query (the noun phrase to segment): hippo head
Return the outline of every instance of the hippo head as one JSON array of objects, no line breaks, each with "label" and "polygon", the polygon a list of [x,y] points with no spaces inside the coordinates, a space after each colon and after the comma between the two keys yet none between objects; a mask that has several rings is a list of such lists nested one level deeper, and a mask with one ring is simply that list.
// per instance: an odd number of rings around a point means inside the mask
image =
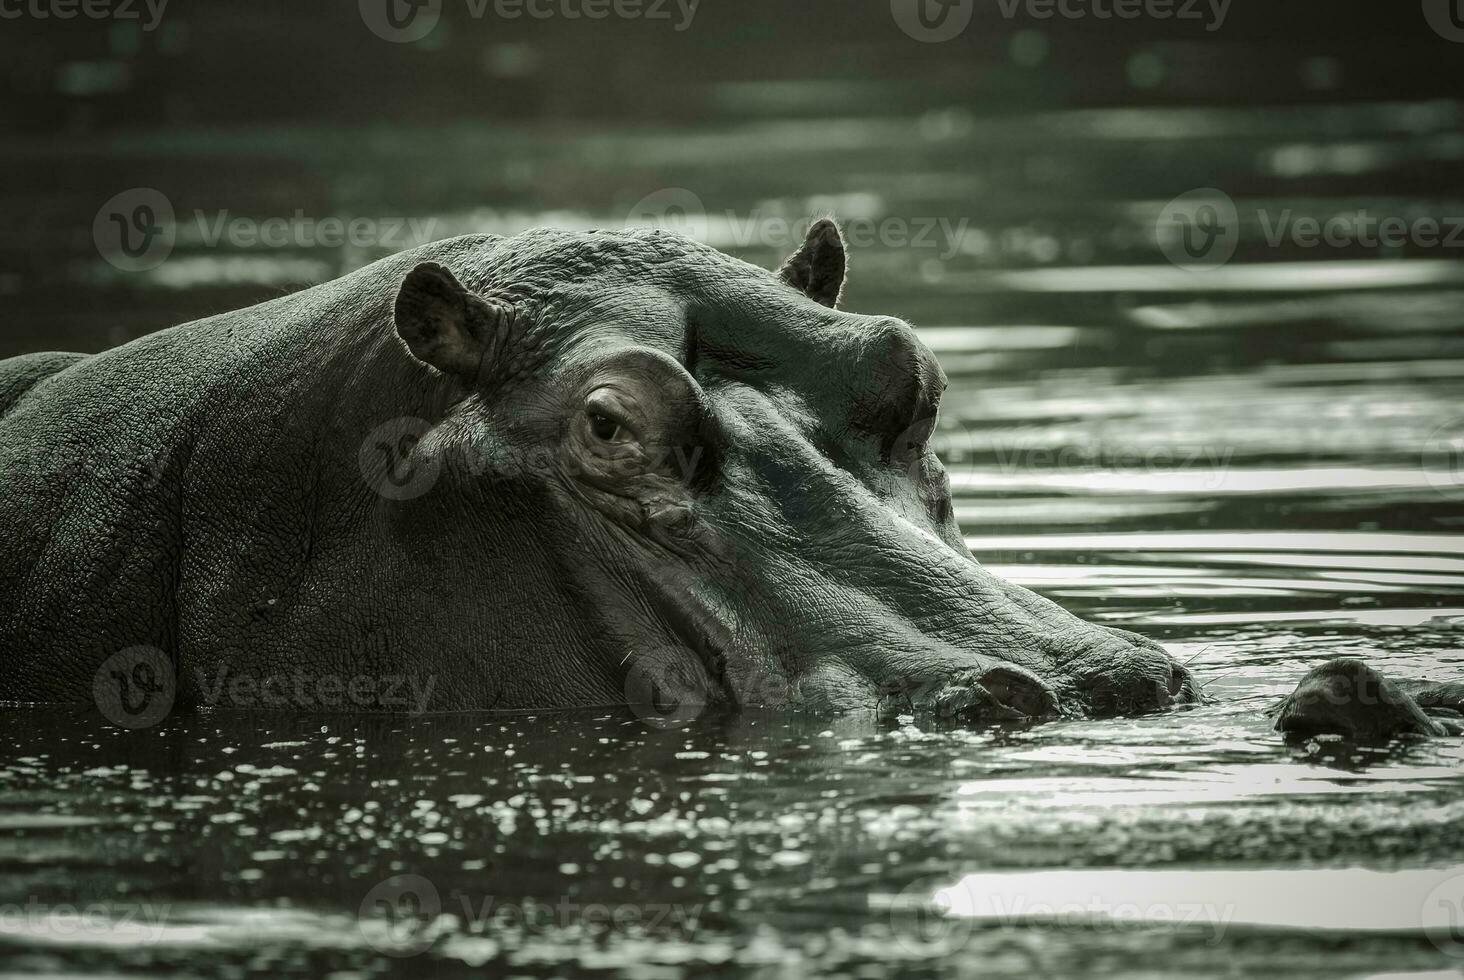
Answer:
[{"label": "hippo head", "polygon": [[[1295,738],[1308,738],[1318,735],[1336,735],[1362,742],[1384,741],[1399,735],[1444,735],[1451,727],[1429,716],[1404,686],[1384,676],[1358,658],[1338,658],[1319,665],[1305,675],[1295,690],[1274,708],[1275,729]],[[1427,704],[1429,687],[1418,692]],[[1444,684],[1430,687],[1448,689]]]},{"label": "hippo head", "polygon": [[396,301],[396,331],[414,357],[461,386],[456,408],[418,450],[446,457],[470,447],[465,471],[483,511],[500,515],[496,536],[513,535],[525,591],[538,592],[541,635],[589,651],[620,700],[699,691],[736,704],[793,703],[840,711],[865,708],[920,712],[964,722],[1145,711],[1196,699],[1192,678],[1159,645],[1135,634],[1087,624],[1048,600],[994,577],[970,554],[955,523],[948,480],[930,440],[947,379],[931,351],[902,319],[840,312],[846,251],[836,224],[815,223],[801,247],[775,275],[687,239],[660,232],[530,233],[480,244],[452,264],[420,264],[406,277]]}]

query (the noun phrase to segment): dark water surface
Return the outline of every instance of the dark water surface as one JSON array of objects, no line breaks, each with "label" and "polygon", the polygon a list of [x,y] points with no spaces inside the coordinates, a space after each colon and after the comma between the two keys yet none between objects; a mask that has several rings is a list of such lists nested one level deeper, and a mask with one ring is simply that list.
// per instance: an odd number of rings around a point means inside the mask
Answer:
[{"label": "dark water surface", "polygon": [[[1154,635],[1197,671],[1214,703],[1166,716],[969,733],[753,713],[664,732],[605,713],[393,719],[211,713],[128,733],[85,711],[0,713],[0,973],[172,977],[560,976],[1209,975],[1353,976],[1457,971],[1464,957],[1464,740],[1283,744],[1262,713],[1317,661],[1355,654],[1400,677],[1464,677],[1464,266],[1449,249],[1269,246],[1256,213],[1464,215],[1448,188],[1464,154],[1458,105],[1419,103],[1312,110],[1095,110],[991,121],[953,111],[909,119],[752,124],[701,133],[520,131],[486,141],[470,131],[309,133],[118,140],[109,150],[131,175],[60,197],[31,276],[10,281],[11,348],[102,348],[153,328],[339,274],[391,249],[210,246],[180,225],[176,252],[153,272],[124,274],[99,259],[87,236],[95,208],[112,193],[150,180],[183,216],[230,201],[235,215],[362,214],[433,218],[435,236],[537,225],[618,226],[657,188],[691,188],[706,211],[690,221],[710,241],[769,266],[792,245],[771,221],[831,210],[851,219],[970,222],[932,247],[881,239],[853,250],[852,308],[908,316],[940,354],[952,378],[941,431],[962,525],[982,562],[1087,617]],[[1206,185],[1228,190],[1247,216],[1234,262],[1190,274],[1163,262],[1153,224],[1169,197]],[[393,171],[442,174],[441,185],[392,179]]]}]

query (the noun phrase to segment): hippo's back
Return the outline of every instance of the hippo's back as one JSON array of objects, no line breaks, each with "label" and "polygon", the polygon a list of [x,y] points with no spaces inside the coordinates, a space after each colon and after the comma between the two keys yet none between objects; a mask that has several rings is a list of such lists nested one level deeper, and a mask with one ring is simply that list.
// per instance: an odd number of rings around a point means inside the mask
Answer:
[{"label": "hippo's back", "polygon": [[2,417],[28,393],[38,383],[85,359],[89,355],[67,352],[38,352],[0,360],[0,417]]},{"label": "hippo's back", "polygon": [[148,645],[196,669],[205,658],[244,648],[276,656],[254,637],[266,634],[256,608],[277,608],[268,636],[286,634],[283,597],[321,595],[320,603],[354,601],[355,594],[322,577],[355,575],[365,563],[351,558],[372,548],[357,541],[371,531],[373,492],[361,478],[357,452],[364,436],[385,420],[440,412],[424,398],[446,399],[422,367],[404,355],[392,318],[397,286],[415,264],[427,258],[473,269],[481,238],[440,242],[384,259],[347,276],[253,306],[156,331],[97,354],[37,353],[0,362],[0,701],[85,702],[99,666],[118,651]]}]

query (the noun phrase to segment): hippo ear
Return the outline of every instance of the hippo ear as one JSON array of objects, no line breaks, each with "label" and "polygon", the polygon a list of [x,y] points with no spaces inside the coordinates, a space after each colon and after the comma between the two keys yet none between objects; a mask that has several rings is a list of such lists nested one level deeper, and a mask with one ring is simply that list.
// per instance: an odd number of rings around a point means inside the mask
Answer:
[{"label": "hippo ear", "polygon": [[779,272],[780,277],[787,283],[821,304],[833,308],[841,301],[846,275],[846,252],[844,240],[837,224],[831,218],[823,218],[815,222],[810,228],[800,249],[786,260]]},{"label": "hippo ear", "polygon": [[395,329],[417,360],[470,383],[478,380],[483,363],[496,338],[513,318],[513,308],[470,292],[442,265],[428,262],[418,265],[403,281],[395,303]]}]

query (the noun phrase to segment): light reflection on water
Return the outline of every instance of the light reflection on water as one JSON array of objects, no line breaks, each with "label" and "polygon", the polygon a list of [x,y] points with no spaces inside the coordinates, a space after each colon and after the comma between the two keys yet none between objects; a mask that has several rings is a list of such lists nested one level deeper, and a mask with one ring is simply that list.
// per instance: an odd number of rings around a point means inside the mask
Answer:
[{"label": "light reflection on water", "polygon": [[[753,713],[664,734],[606,715],[362,719],[209,714],[130,734],[63,711],[0,715],[0,969],[81,975],[358,976],[381,973],[674,976],[732,968],[771,975],[1032,973],[1353,975],[1450,969],[1456,948],[1427,934],[1464,895],[1432,887],[1457,875],[1464,808],[1464,740],[1413,741],[1369,749],[1330,741],[1288,746],[1270,732],[1263,710],[1321,659],[1361,655],[1394,676],[1464,677],[1464,483],[1448,440],[1460,432],[1464,363],[1456,343],[1462,264],[1427,256],[1363,262],[1357,256],[1182,274],[1128,244],[1154,216],[1154,188],[1122,184],[1135,139],[1193,141],[1165,166],[1201,174],[1214,141],[1242,141],[1265,166],[1331,159],[1304,148],[1394,131],[1426,134],[1455,125],[1452,105],[1337,110],[1323,133],[1291,111],[1106,110],[991,121],[820,123],[684,137],[606,133],[581,147],[628,168],[654,162],[666,183],[696,188],[709,206],[708,237],[767,265],[776,258],[765,227],[721,214],[797,217],[831,206],[822,196],[770,198],[779,175],[726,166],[756,150],[801,151],[813,129],[842,149],[841,165],[868,186],[835,202],[854,216],[982,213],[974,234],[947,264],[910,248],[856,249],[852,306],[913,318],[952,375],[941,435],[968,544],[992,570],[1052,596],[1086,617],[1153,634],[1196,671],[1213,703],[1170,715],[969,733]],[[238,286],[318,280],[371,260],[370,251],[221,255],[184,244],[127,303],[165,323],[179,296],[203,309],[239,300]],[[1221,939],[1147,919],[1112,930],[1094,920],[993,922],[973,913],[957,932],[929,918],[931,898],[960,881],[1032,906],[1101,898],[1111,906],[1208,902],[1241,910]],[[438,212],[437,234],[614,225],[648,188],[627,178],[595,208],[458,201]],[[1068,196],[1046,186],[993,194],[1010,161],[1062,152],[1093,168]],[[567,152],[556,139],[524,137],[501,151],[526,166]],[[378,900],[398,874],[428,882],[407,904]],[[979,142],[998,157],[991,174],[972,176],[962,152]],[[1063,214],[1088,214],[1098,233],[1062,227]],[[77,291],[115,285],[83,270]],[[442,153],[481,147],[462,133]],[[1090,261],[1067,265],[1081,237]]]},{"label": "light reflection on water", "polygon": [[1400,933],[1422,932],[1450,945],[1456,923],[1450,901],[1429,900],[1435,892],[1446,892],[1452,901],[1464,887],[1464,867],[1383,872],[1358,869],[1288,870],[1071,870],[967,875],[958,883],[937,892],[934,901],[950,915],[1005,924],[1054,921],[1095,925],[1126,922],[1173,922],[1210,931],[1217,946],[1230,926],[1245,926],[1310,930]]}]

